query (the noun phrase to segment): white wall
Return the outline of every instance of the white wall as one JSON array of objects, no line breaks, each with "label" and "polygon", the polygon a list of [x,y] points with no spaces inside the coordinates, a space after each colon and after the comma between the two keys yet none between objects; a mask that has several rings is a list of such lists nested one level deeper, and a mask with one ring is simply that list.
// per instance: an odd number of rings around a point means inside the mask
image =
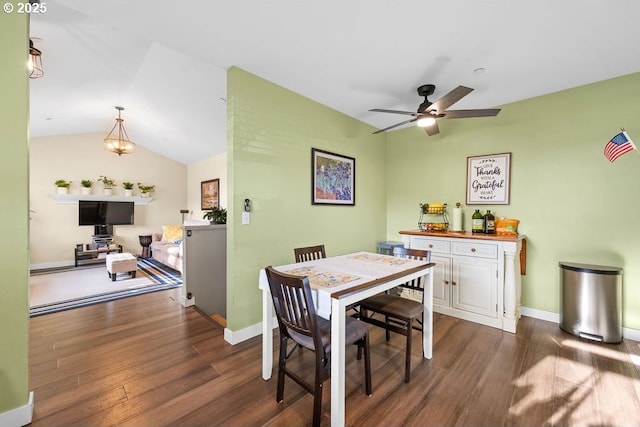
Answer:
[{"label": "white wall", "polygon": [[219,193],[220,197],[220,207],[227,208],[227,152],[189,164],[187,170],[187,190],[188,206],[184,207],[189,209],[190,213],[185,215],[185,219],[192,219],[201,220],[204,213],[201,209],[201,199],[200,190],[202,181],[206,181],[218,178],[220,181]]},{"label": "white wall", "polygon": [[[137,253],[141,251],[138,235],[162,231],[162,225],[179,224],[181,219],[180,209],[184,209],[187,204],[187,166],[145,149],[139,145],[135,154],[119,156],[102,149],[103,133],[91,133],[50,137],[34,138],[30,139],[30,205],[31,209],[30,256],[31,269],[73,264],[73,250],[76,244],[90,243],[93,230],[90,226],[78,226],[78,204],[57,204],[51,196],[56,193],[55,179],[63,179],[72,181],[70,193],[80,195],[80,180],[89,179],[94,181],[93,194],[101,194],[103,184],[96,181],[101,174],[116,180],[117,185],[114,194],[123,195],[122,181],[155,185],[153,200],[147,206],[135,205],[135,224],[131,226],[114,226],[115,242],[122,244],[126,252]],[[136,188],[134,195],[140,194]]]}]

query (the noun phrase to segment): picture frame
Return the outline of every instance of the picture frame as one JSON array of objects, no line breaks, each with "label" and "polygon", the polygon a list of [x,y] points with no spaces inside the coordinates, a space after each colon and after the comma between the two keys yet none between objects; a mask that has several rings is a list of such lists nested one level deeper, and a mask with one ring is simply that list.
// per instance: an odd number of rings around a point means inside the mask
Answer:
[{"label": "picture frame", "polygon": [[76,244],[76,251],[79,252],[84,252],[84,244]]},{"label": "picture frame", "polygon": [[355,158],[342,155],[314,148],[312,148],[312,165],[311,163],[312,178],[311,193],[313,205],[330,205],[355,206],[355,177],[356,169]]},{"label": "picture frame", "polygon": [[215,179],[207,180],[201,182],[201,209],[206,210],[210,209],[214,207],[219,207],[219,178]]},{"label": "picture frame", "polygon": [[511,152],[504,153],[467,157],[467,174],[466,205],[479,204],[485,205],[498,204],[510,204],[510,180]]}]

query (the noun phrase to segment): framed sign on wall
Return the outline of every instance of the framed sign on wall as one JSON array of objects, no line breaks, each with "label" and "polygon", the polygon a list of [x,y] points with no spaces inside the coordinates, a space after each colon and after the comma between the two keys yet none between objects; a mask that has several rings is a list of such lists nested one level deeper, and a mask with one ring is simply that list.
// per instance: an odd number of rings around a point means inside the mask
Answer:
[{"label": "framed sign on wall", "polygon": [[466,204],[509,204],[510,192],[510,175],[511,153],[501,153],[488,155],[467,157],[467,175]]},{"label": "framed sign on wall", "polygon": [[355,159],[353,158],[312,148],[312,204],[355,205]]}]

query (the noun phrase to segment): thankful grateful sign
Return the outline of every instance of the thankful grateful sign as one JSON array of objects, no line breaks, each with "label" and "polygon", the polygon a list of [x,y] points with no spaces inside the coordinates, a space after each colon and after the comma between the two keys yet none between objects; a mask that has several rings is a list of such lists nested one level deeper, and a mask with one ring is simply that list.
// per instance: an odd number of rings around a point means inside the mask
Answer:
[{"label": "thankful grateful sign", "polygon": [[511,153],[504,153],[482,156],[473,156],[467,158],[467,177],[466,204],[509,204],[510,176],[510,161]]}]

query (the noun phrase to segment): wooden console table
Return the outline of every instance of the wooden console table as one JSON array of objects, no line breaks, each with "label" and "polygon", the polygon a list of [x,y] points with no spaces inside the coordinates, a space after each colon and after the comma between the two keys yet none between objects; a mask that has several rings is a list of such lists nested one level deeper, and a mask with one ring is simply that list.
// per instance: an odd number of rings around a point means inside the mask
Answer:
[{"label": "wooden console table", "polygon": [[84,245],[81,251],[77,246],[74,252],[74,264],[76,268],[80,265],[106,263],[106,255],[110,253],[122,253],[123,251],[122,245],[113,245],[113,244],[103,248],[93,249],[89,249],[89,245]]}]

